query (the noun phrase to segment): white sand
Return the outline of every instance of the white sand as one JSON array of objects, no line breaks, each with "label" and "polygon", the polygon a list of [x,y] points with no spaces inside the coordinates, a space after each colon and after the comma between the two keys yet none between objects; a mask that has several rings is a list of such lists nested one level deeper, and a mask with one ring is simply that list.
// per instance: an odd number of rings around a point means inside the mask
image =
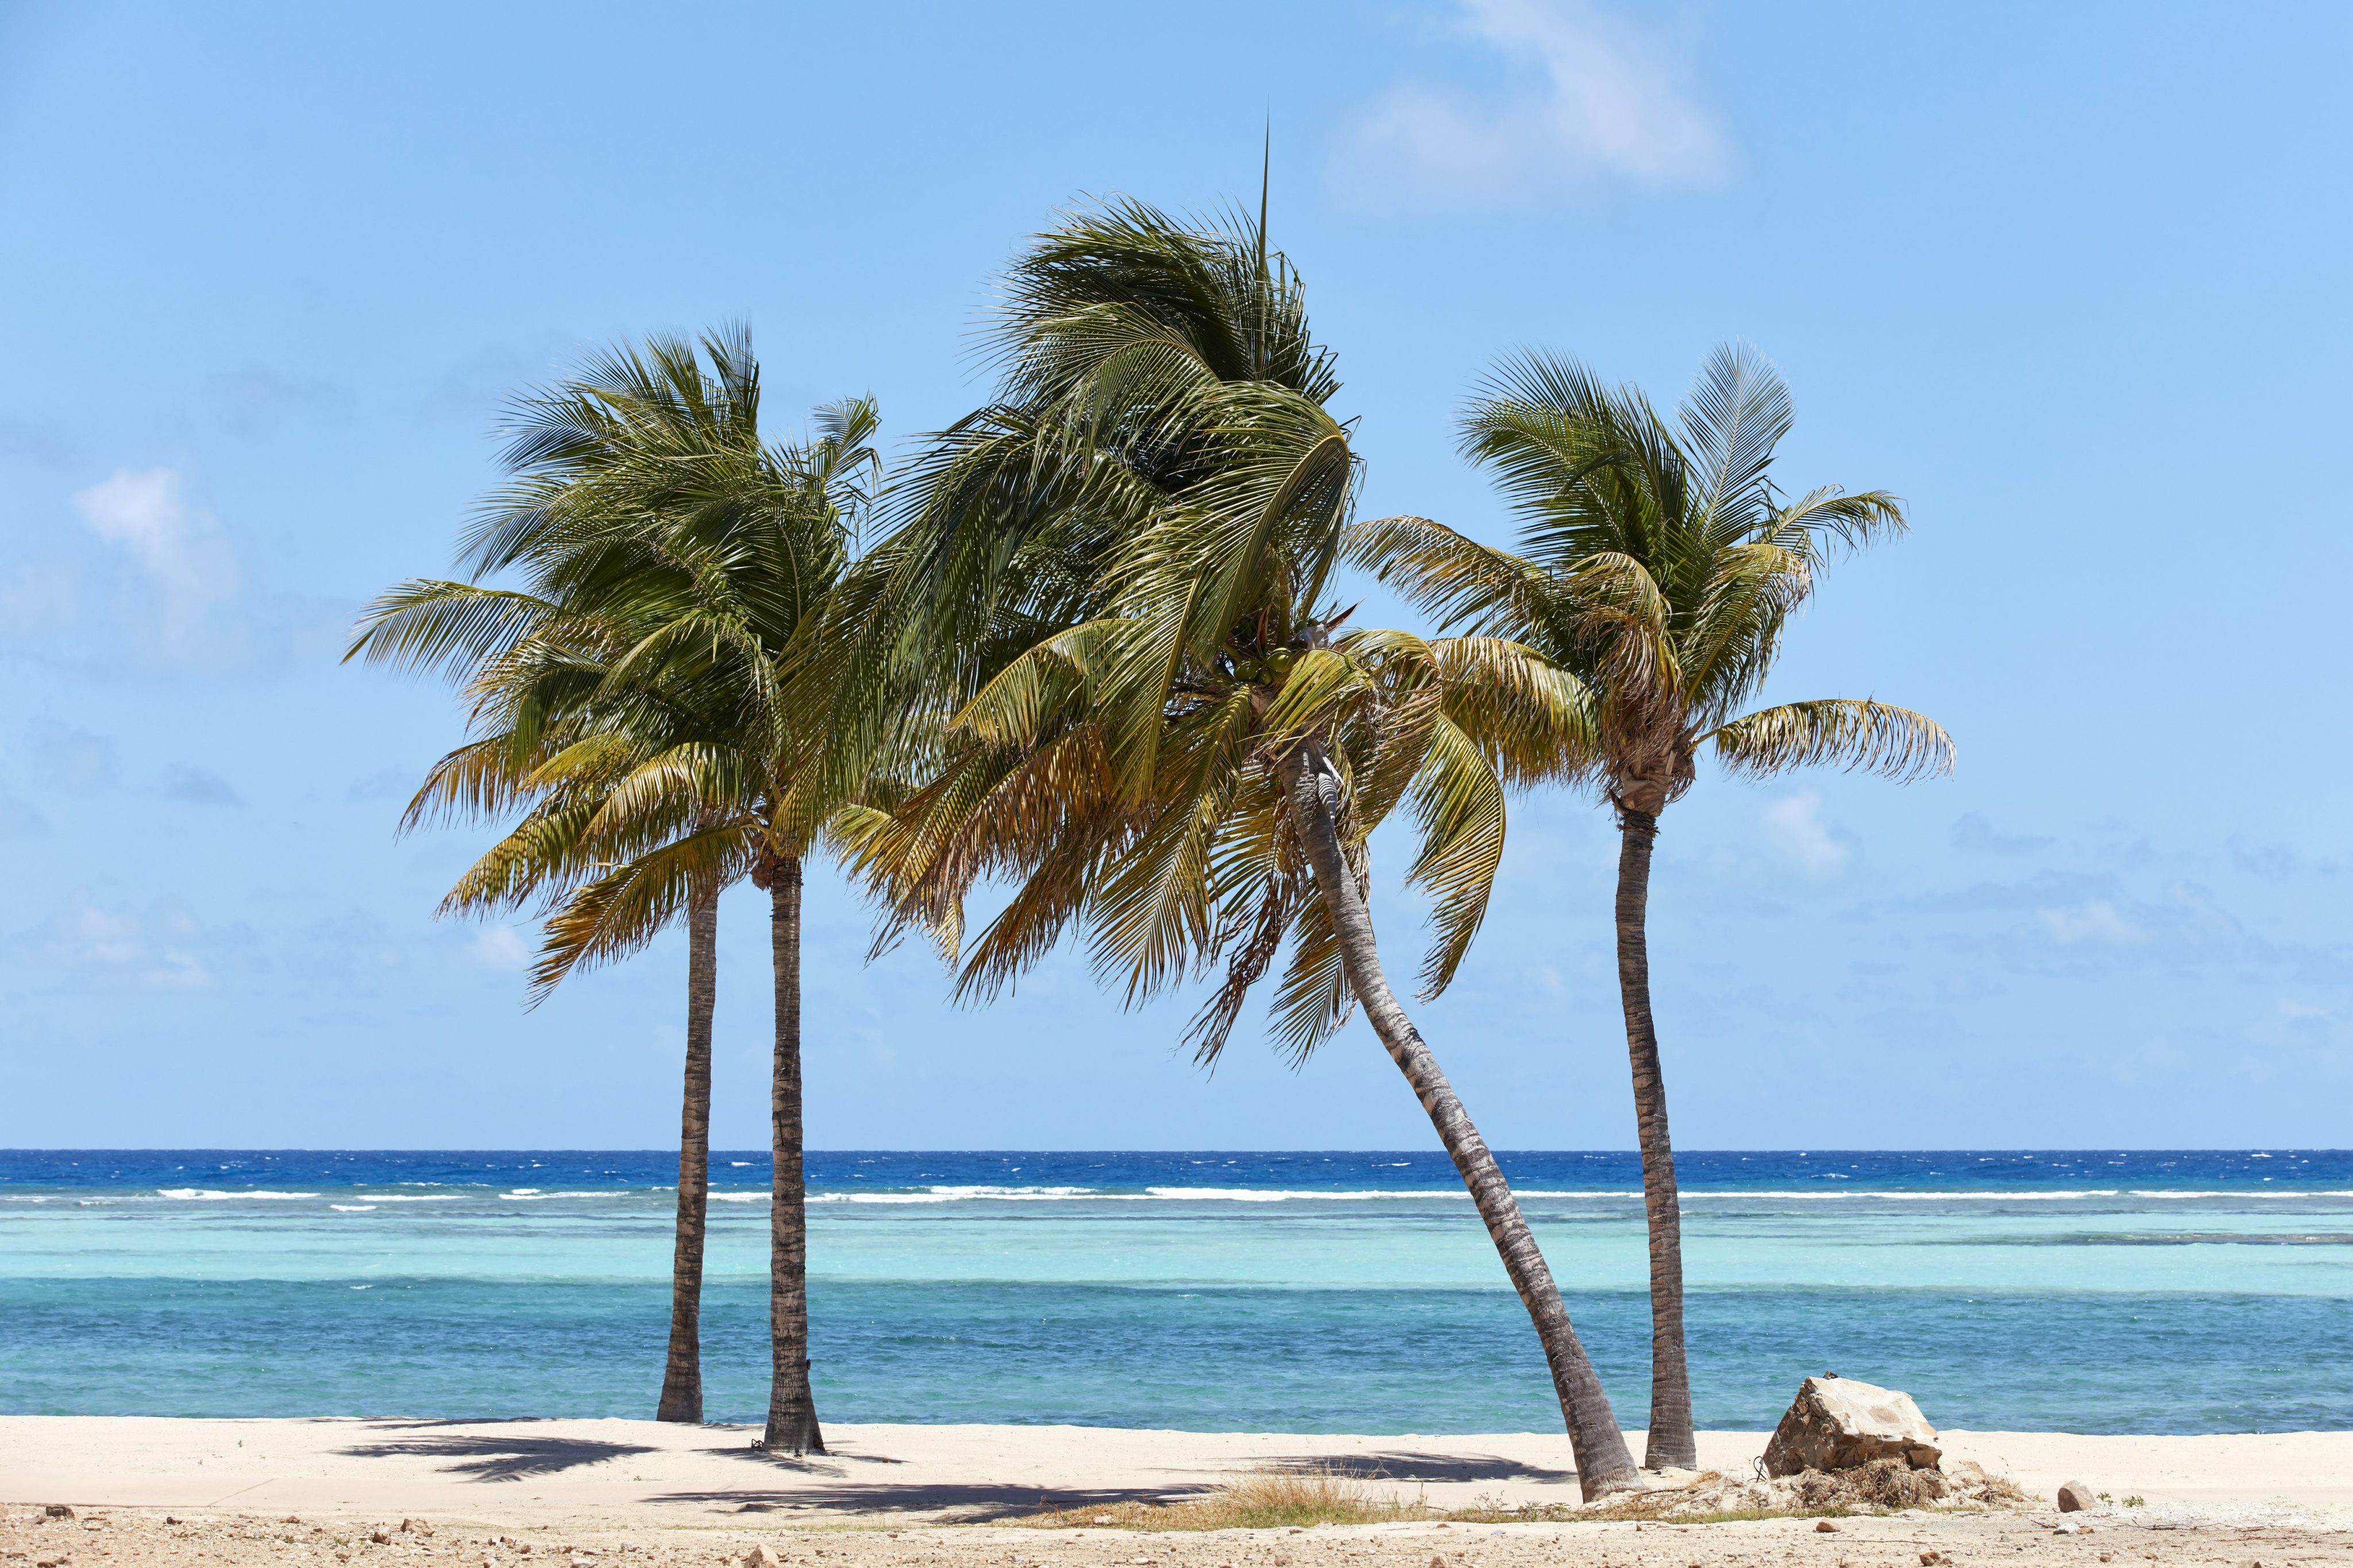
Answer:
[{"label": "white sand", "polygon": [[[828,1428],[832,1455],[797,1459],[752,1451],[753,1428],[680,1426],[646,1421],[217,1420],[0,1416],[0,1502],[178,1510],[294,1510],[683,1523],[793,1523],[838,1519],[985,1520],[1119,1499],[1157,1499],[1266,1466],[1320,1466],[1383,1477],[1401,1494],[1445,1509],[1577,1500],[1568,1446],[1562,1435],[1336,1436],[1002,1426],[842,1426]],[[2067,1479],[2148,1504],[2116,1516],[2132,1523],[2294,1523],[2328,1530],[2353,1527],[2353,1432],[2208,1436],[2110,1436],[1947,1431],[1947,1458],[1974,1460],[2045,1500]],[[1702,1466],[1745,1476],[1764,1446],[1764,1434],[1701,1433]]]}]

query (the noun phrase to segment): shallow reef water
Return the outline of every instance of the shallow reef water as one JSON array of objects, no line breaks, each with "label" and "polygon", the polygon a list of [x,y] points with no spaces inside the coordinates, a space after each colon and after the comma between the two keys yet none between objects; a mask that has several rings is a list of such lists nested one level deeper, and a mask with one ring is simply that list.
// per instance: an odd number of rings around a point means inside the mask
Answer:
[{"label": "shallow reef water", "polygon": [[[814,1373],[824,1415],[838,1421],[976,1421],[1380,1433],[1547,1430],[1560,1420],[1534,1338],[1451,1165],[1437,1152],[837,1152],[809,1157]],[[2258,1431],[2353,1426],[2353,1153],[2273,1152],[1693,1152],[1680,1156],[1696,1416],[1704,1427],[1767,1428],[1804,1375],[1828,1371],[1909,1389],[1939,1426],[2116,1432]],[[0,1152],[0,1412],[161,1415],[649,1415],[666,1343],[675,1154],[659,1152]],[[1639,1164],[1631,1152],[1516,1152],[1502,1156],[1624,1423],[1642,1424],[1649,1355]],[[704,1322],[707,1415],[752,1421],[765,1409],[766,1156],[714,1153]]]}]

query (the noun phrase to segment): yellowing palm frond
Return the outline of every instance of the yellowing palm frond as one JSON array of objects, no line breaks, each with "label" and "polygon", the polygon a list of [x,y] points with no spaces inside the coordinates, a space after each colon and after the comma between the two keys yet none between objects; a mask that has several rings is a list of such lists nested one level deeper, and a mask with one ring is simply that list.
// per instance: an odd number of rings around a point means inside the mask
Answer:
[{"label": "yellowing palm frond", "polygon": [[1828,763],[1901,781],[1949,773],[1957,758],[1953,741],[1941,726],[1911,710],[1867,700],[1837,699],[1784,704],[1756,711],[1722,725],[1703,737],[1729,773],[1757,778],[1801,766]]}]

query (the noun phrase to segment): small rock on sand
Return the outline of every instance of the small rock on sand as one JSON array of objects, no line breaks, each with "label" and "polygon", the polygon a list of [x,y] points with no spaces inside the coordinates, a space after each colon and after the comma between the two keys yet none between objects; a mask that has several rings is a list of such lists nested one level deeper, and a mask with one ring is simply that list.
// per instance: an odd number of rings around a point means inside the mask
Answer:
[{"label": "small rock on sand", "polygon": [[742,1560],[743,1568],[782,1568],[780,1560],[773,1550],[765,1542],[756,1545],[745,1553]]},{"label": "small rock on sand", "polygon": [[2057,1505],[2061,1512],[2086,1511],[2094,1508],[2096,1501],[2094,1494],[2080,1481],[2071,1481],[2059,1488],[2057,1494]]},{"label": "small rock on sand", "polygon": [[1839,1531],[1839,1527],[1828,1519],[1818,1521],[1815,1529],[1817,1532],[1825,1533],[1834,1533]]}]

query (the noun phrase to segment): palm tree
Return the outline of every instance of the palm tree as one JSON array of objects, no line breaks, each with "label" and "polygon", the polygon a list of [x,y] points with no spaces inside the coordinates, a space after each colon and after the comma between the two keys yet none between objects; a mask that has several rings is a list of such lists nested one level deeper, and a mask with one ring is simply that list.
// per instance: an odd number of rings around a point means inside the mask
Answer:
[{"label": "palm tree", "polygon": [[1775,447],[1792,422],[1788,389],[1772,369],[1743,348],[1726,347],[1714,353],[1672,427],[1633,389],[1602,387],[1579,364],[1536,353],[1505,363],[1461,420],[1465,456],[1493,469],[1524,523],[1522,555],[1487,548],[1424,518],[1390,518],[1362,526],[1350,548],[1444,625],[1516,639],[1578,676],[1599,700],[1598,753],[1564,754],[1554,775],[1577,781],[1596,773],[1622,832],[1616,911],[1618,962],[1643,1168],[1653,1325],[1651,1410],[1645,1464],[1651,1468],[1696,1465],[1684,1340],[1679,1203],[1650,987],[1645,929],[1650,870],[1659,814],[1689,788],[1704,749],[1733,776],[1763,777],[1810,763],[1836,763],[1902,780],[1949,771],[1954,751],[1947,732],[1919,713],[1873,701],[1833,698],[1738,712],[1764,686],[1789,616],[1806,600],[1831,546],[1859,546],[1905,527],[1900,502],[1883,490],[1851,495],[1826,486],[1787,499],[1767,479]]},{"label": "palm tree", "polygon": [[[503,747],[542,801],[451,894],[459,907],[487,907],[547,890],[562,895],[533,982],[541,995],[574,967],[633,952],[683,912],[690,931],[690,1023],[670,1360],[661,1410],[667,1418],[701,1418],[697,1321],[707,1165],[710,1017],[718,891],[745,874],[770,892],[776,1010],[772,1140],[770,1447],[823,1451],[808,1375],[799,1001],[801,858],[828,809],[795,775],[791,759],[807,747],[783,725],[795,648],[848,560],[849,539],[878,474],[872,404],[858,399],[820,411],[818,439],[801,446],[765,446],[758,437],[758,366],[741,331],[705,337],[701,349],[670,338],[607,355],[586,376],[520,405],[509,461],[520,478],[479,519],[470,541],[476,577],[519,568],[533,580],[532,595],[452,582],[407,584],[378,602],[358,650],[410,662],[470,666],[493,733],[446,760],[427,788],[462,802]],[[572,714],[569,745],[531,748],[543,709]],[[586,648],[576,628],[584,620],[608,633]]]},{"label": "palm tree", "polygon": [[[1309,337],[1298,278],[1246,216],[1205,231],[1127,201],[1073,216],[1016,265],[997,340],[1005,374],[1000,399],[945,433],[915,477],[913,507],[847,597],[878,648],[927,664],[929,701],[944,719],[933,774],[892,811],[868,806],[843,835],[897,930],[927,926],[961,962],[960,996],[991,994],[1069,931],[1080,931],[1096,970],[1137,1003],[1222,963],[1224,974],[1188,1037],[1204,1061],[1220,1052],[1250,990],[1287,952],[1271,1022],[1278,1041],[1303,1059],[1361,1005],[1463,1178],[1542,1342],[1588,1497],[1632,1484],[1634,1467],[1536,1243],[1489,1148],[1386,978],[1366,902],[1367,836],[1401,803],[1418,816],[1423,846],[1410,876],[1436,894],[1440,931],[1425,978],[1441,986],[1477,926],[1504,831],[1504,784],[1577,745],[1589,718],[1577,683],[1514,643],[1348,630],[1326,590],[1358,478],[1349,431],[1325,406],[1338,386],[1329,354]],[[1008,907],[967,943],[961,921],[965,894],[984,877],[1012,884]]]},{"label": "palm tree", "polygon": [[[691,834],[675,843],[638,823],[617,822],[610,807],[613,789],[667,742],[689,735],[712,742],[719,726],[691,710],[691,692],[623,690],[602,702],[609,664],[636,639],[590,617],[567,616],[551,605],[543,628],[482,666],[469,683],[477,737],[436,763],[403,817],[404,833],[438,819],[498,820],[521,806],[521,819],[464,873],[445,897],[439,913],[482,916],[536,905],[560,923],[620,880],[657,878],[666,865],[691,859],[684,914],[688,938],[687,1031],[670,1340],[657,1419],[697,1423],[702,1419],[699,1313],[707,1198],[711,1068],[719,894],[749,863],[742,849],[708,835],[725,822],[715,809],[703,808]],[[533,975],[534,1006],[576,963],[622,957],[629,946],[578,944],[569,952],[546,952]]]}]

